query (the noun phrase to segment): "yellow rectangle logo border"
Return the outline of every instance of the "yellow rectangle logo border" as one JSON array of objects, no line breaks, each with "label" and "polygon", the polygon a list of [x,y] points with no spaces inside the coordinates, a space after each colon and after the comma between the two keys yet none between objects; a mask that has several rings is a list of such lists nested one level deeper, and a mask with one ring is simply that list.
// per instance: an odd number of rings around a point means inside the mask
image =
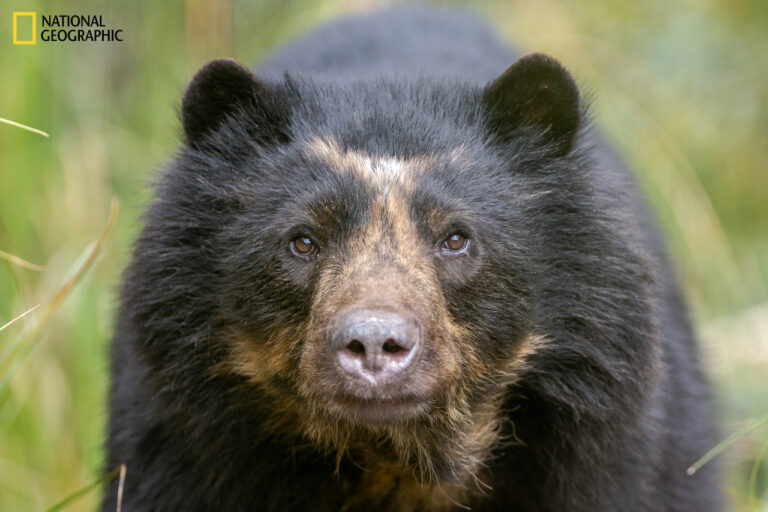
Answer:
[{"label": "yellow rectangle logo border", "polygon": [[[32,45],[36,44],[36,12],[13,12],[13,45]],[[32,39],[27,41],[18,41],[17,36],[17,18],[20,16],[32,16]]]}]

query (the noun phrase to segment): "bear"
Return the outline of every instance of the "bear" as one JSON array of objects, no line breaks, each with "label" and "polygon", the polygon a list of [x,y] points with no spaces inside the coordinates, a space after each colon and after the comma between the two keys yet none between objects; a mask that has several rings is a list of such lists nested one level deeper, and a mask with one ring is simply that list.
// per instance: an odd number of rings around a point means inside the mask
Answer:
[{"label": "bear", "polygon": [[681,294],[652,219],[629,173],[593,127],[576,81],[561,63],[540,53],[516,57],[485,22],[460,11],[402,7],[335,20],[275,51],[254,71],[230,59],[213,60],[197,71],[181,97],[182,144],[162,173],[124,277],[112,348],[106,466],[126,465],[125,485],[108,484],[102,510],[113,510],[118,499],[124,511],[228,510],[285,511],[714,511],[722,509],[716,465],[708,465],[691,477],[685,470],[714,444],[712,403]]}]

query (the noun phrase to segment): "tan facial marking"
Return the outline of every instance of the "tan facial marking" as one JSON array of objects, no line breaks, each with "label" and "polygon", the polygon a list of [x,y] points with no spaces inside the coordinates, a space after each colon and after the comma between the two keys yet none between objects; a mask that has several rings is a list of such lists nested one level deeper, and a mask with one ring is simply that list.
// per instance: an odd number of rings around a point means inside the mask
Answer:
[{"label": "tan facial marking", "polygon": [[286,328],[272,334],[267,340],[255,340],[243,333],[233,333],[229,335],[229,356],[223,361],[218,364],[214,370],[215,374],[227,372],[232,372],[247,377],[253,384],[263,384],[276,375],[285,375],[292,371],[290,355],[301,342],[303,334],[294,328]]},{"label": "tan facial marking", "polygon": [[543,335],[531,333],[522,340],[516,351],[514,356],[506,370],[511,380],[517,380],[522,373],[529,368],[529,357],[545,348],[549,344],[549,339]]},{"label": "tan facial marking", "polygon": [[304,147],[306,154],[322,160],[341,173],[351,173],[364,180],[381,193],[386,193],[393,184],[399,185],[406,192],[413,189],[414,178],[434,165],[434,158],[429,155],[408,159],[383,156],[371,156],[359,151],[342,149],[337,141],[332,138],[313,137]]},{"label": "tan facial marking", "polygon": [[403,512],[422,511],[436,512],[458,508],[467,508],[466,503],[468,496],[465,486],[450,483],[442,484],[432,484],[421,482],[415,478],[408,470],[396,465],[386,464],[380,464],[375,468],[364,472],[362,481],[356,493],[350,496],[341,508],[342,511],[353,509],[367,503],[380,504],[397,504],[397,509]]}]

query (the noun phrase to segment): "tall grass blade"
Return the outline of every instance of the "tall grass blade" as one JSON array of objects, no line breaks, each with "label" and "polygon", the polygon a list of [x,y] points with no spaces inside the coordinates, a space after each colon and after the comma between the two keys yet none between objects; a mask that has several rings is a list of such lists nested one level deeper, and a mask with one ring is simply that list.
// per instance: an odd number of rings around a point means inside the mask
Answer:
[{"label": "tall grass blade", "polygon": [[0,251],[0,259],[4,259],[16,265],[32,270],[36,271],[41,272],[45,270],[44,266],[34,264],[19,257],[1,250]]},{"label": "tall grass blade", "polygon": [[748,495],[753,502],[756,509],[757,507],[759,498],[756,493],[758,472],[768,451],[768,441],[763,444],[763,445],[754,462],[750,475],[748,490]]},{"label": "tall grass blade", "polygon": [[49,137],[49,134],[41,130],[24,125],[4,118],[0,118],[0,123],[4,123],[41,135],[45,137]]},{"label": "tall grass blade", "polygon": [[116,508],[117,512],[121,512],[122,491],[124,483],[126,471],[126,464],[121,465],[100,478],[68,496],[61,501],[46,510],[46,512],[56,512],[62,510],[83,496],[86,495],[99,487],[111,481],[115,478],[119,476],[120,480],[118,491],[118,498]]},{"label": "tall grass blade", "polygon": [[719,443],[702,457],[689,467],[686,472],[689,476],[693,475],[707,463],[723,451],[734,442],[751,431],[755,430],[764,424],[768,423],[768,414],[762,418],[731,435]]},{"label": "tall grass blade", "polygon": [[2,331],[10,326],[14,323],[27,315],[37,309],[40,305],[41,304],[37,304],[12,319],[5,324],[1,326],[0,327],[0,331]]}]

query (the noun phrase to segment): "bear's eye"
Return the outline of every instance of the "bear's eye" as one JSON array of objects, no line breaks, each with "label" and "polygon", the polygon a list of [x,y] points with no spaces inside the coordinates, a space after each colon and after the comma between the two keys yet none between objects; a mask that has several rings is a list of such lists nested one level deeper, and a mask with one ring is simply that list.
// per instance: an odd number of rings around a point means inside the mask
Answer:
[{"label": "bear's eye", "polygon": [[445,239],[441,245],[441,249],[445,252],[456,254],[464,253],[468,249],[470,240],[463,235],[455,233]]},{"label": "bear's eye", "polygon": [[298,236],[290,242],[290,251],[296,256],[305,259],[317,254],[318,250],[317,246],[312,239],[306,236]]}]

